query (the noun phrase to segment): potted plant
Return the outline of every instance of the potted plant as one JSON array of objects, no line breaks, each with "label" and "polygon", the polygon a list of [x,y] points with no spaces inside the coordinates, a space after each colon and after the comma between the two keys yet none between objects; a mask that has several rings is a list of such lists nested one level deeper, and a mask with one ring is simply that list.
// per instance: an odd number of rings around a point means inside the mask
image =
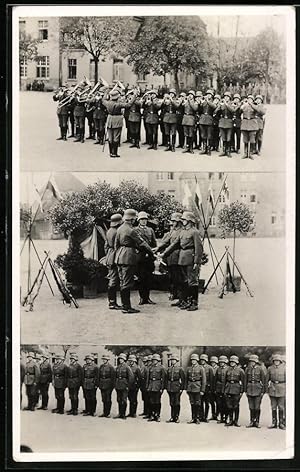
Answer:
[{"label": "potted plant", "polygon": [[[233,256],[232,279],[236,290],[239,291],[241,283],[241,277],[234,275],[236,255],[236,234],[245,235],[254,228],[255,224],[254,216],[249,207],[244,203],[236,201],[229,205],[225,205],[220,211],[218,215],[218,226],[221,230],[223,238],[227,237],[233,234]],[[231,281],[227,278],[227,291],[232,291],[233,289]]]},{"label": "potted plant", "polygon": [[92,259],[86,259],[85,257],[81,270],[84,281],[83,286],[83,294],[84,298],[96,298],[99,292],[103,291],[103,289],[106,289],[106,276],[107,272],[106,268],[101,265],[99,261]]},{"label": "potted plant", "polygon": [[66,277],[67,285],[69,289],[75,298],[83,298],[83,287],[85,280],[82,270],[83,265],[85,260],[82,249],[80,245],[76,240],[71,240],[67,253],[62,255],[58,255],[54,262],[64,271]]},{"label": "potted plant", "polygon": [[[202,293],[205,286],[205,279],[200,278],[199,281],[199,292]],[[204,252],[203,251],[201,262],[201,266],[207,264],[208,260],[208,255]],[[201,275],[201,270],[200,273]]]}]

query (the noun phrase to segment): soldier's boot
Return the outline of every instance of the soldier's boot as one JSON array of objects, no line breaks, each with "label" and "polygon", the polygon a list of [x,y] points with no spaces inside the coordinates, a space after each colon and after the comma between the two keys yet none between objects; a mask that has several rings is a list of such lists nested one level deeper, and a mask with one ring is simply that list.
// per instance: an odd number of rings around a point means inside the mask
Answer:
[{"label": "soldier's boot", "polygon": [[165,422],[170,423],[174,422],[174,407],[172,404],[170,408],[171,410],[170,419]]},{"label": "soldier's boot", "polygon": [[156,422],[160,422],[161,405],[161,403],[158,403],[156,406],[156,415],[155,420]]},{"label": "soldier's boot", "polygon": [[74,400],[72,399],[70,400],[71,404],[71,409],[66,411],[67,415],[69,415],[73,414],[74,406]]},{"label": "soldier's boot", "polygon": [[99,131],[99,144],[102,145],[104,144],[104,130],[100,130],[102,131]]},{"label": "soldier's boot", "polygon": [[191,420],[187,422],[189,423],[187,424],[191,424],[195,422],[195,405],[191,405]]},{"label": "soldier's boot", "polygon": [[260,140],[258,140],[257,145],[257,155],[260,156],[260,154],[262,146],[262,141]]},{"label": "soldier's boot", "polygon": [[192,154],[194,154],[193,145],[193,139],[192,137],[188,138],[190,139],[189,152]]},{"label": "soldier's boot", "polygon": [[228,418],[225,423],[225,426],[233,426],[234,423],[233,418],[233,409],[230,409],[228,414]]},{"label": "soldier's boot", "polygon": [[209,422],[208,418],[209,408],[209,404],[210,403],[206,402],[204,408],[204,416],[203,421],[205,422]]},{"label": "soldier's boot", "polygon": [[177,405],[173,408],[175,408],[175,416],[174,421],[175,423],[179,423],[180,422],[179,418],[180,414],[180,405]]},{"label": "soldier's boot", "polygon": [[118,143],[117,142],[115,143],[114,144],[115,157],[120,158],[120,155],[118,153]]},{"label": "soldier's boot", "polygon": [[256,409],[255,412],[255,421],[254,426],[259,429],[260,427],[259,423],[260,419],[260,415],[261,411],[260,409]]},{"label": "soldier's boot", "polygon": [[91,409],[90,406],[90,401],[91,400],[87,399],[85,401],[85,409],[83,413],[83,416],[89,416],[90,410]]},{"label": "soldier's boot", "polygon": [[113,147],[112,143],[108,143],[109,147],[110,156],[111,158],[115,157],[113,153]]},{"label": "soldier's boot", "polygon": [[55,140],[63,140],[63,127],[60,127],[60,137],[59,137]]},{"label": "soldier's boot", "polygon": [[108,289],[108,293],[109,309],[120,310],[121,308],[122,307],[117,304],[117,298],[116,300],[117,292],[116,287],[109,287]]},{"label": "soldier's boot", "polygon": [[197,311],[198,309],[198,286],[193,286],[195,287],[190,287],[191,299],[191,303],[190,305],[187,309],[187,311]]},{"label": "soldier's boot", "polygon": [[171,136],[171,152],[175,152],[175,144],[176,140],[176,136],[175,134]]},{"label": "soldier's boot", "polygon": [[279,429],[284,430],[286,429],[285,423],[284,412],[283,410],[279,410]]},{"label": "soldier's boot", "polygon": [[171,151],[171,142],[169,138],[168,141],[166,143],[166,149],[164,151],[166,152]]},{"label": "soldier's boot", "polygon": [[219,157],[223,157],[226,156],[226,143],[227,145],[226,141],[223,141],[223,149],[221,154],[219,154]]},{"label": "soldier's boot", "polygon": [[254,415],[255,410],[251,409],[250,410],[250,420],[249,425],[246,426],[246,428],[250,428],[254,427],[255,416]]},{"label": "soldier's boot", "polygon": [[248,151],[249,143],[244,143],[244,156],[243,154],[242,159],[244,159],[248,158]]},{"label": "soldier's boot", "polygon": [[62,138],[65,142],[67,139],[67,127],[63,127],[62,130]]},{"label": "soldier's boot", "polygon": [[181,152],[185,153],[188,153],[189,151],[189,137],[185,137],[185,145],[183,145],[183,149],[185,149]]},{"label": "soldier's boot", "polygon": [[238,424],[239,416],[239,406],[235,408],[234,411],[234,421],[233,423],[235,427],[240,427],[239,422]]},{"label": "soldier's boot", "polygon": [[74,399],[73,408],[73,414],[74,416],[78,415],[78,398],[76,399]]},{"label": "soldier's boot", "polygon": [[133,135],[132,143],[129,147],[129,148],[133,148],[137,147],[136,144],[136,135]]},{"label": "soldier's boot", "polygon": [[140,140],[138,136],[135,141],[136,147],[138,149],[140,149]]},{"label": "soldier's boot", "polygon": [[198,405],[193,406],[195,407],[195,418],[194,423],[196,424],[200,424],[201,420],[201,407],[202,406]]},{"label": "soldier's boot", "polygon": [[138,313],[141,311],[133,308],[132,309],[130,298],[130,290],[128,289],[124,289],[121,291],[122,309],[122,313],[133,314]]},{"label": "soldier's boot", "polygon": [[254,159],[253,156],[254,151],[255,143],[249,143],[248,151],[248,155],[249,159],[253,160]]},{"label": "soldier's boot", "polygon": [[181,304],[180,309],[183,310],[188,310],[188,309],[192,304],[192,297],[190,296],[188,296],[186,300]]},{"label": "soldier's boot", "polygon": [[227,145],[226,154],[228,158],[232,158],[231,150],[230,146],[230,142],[227,142]]},{"label": "soldier's boot", "polygon": [[207,141],[203,141],[203,148],[201,152],[199,153],[202,155],[208,154],[207,153],[208,148]]},{"label": "soldier's boot", "polygon": [[85,142],[84,134],[84,130],[82,127],[80,134],[80,142],[83,143]]}]

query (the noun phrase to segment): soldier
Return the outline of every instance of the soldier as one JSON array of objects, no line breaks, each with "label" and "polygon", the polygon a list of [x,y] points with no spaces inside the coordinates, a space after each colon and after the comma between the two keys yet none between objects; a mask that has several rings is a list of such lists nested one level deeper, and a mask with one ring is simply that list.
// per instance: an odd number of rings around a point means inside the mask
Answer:
[{"label": "soldier", "polygon": [[191,424],[193,423],[200,424],[200,419],[202,402],[202,398],[205,392],[206,384],[206,376],[205,371],[203,367],[199,365],[199,354],[192,354],[190,358],[191,360],[191,366],[188,367],[186,373],[186,380],[185,389],[187,392],[191,406],[192,415],[192,419],[187,423]]},{"label": "soldier", "polygon": [[140,140],[141,118],[142,101],[141,99],[139,90],[131,90],[130,93],[130,99],[127,103],[126,107],[126,111],[129,110],[128,117],[129,135],[132,142],[131,148],[137,147],[139,150],[140,146]]},{"label": "soldier", "polygon": [[166,257],[176,249],[180,249],[179,253],[178,264],[181,268],[182,274],[182,302],[179,307],[182,309],[186,309],[189,311],[194,311],[198,309],[198,296],[199,274],[203,251],[203,248],[199,232],[195,227],[196,219],[192,212],[184,212],[182,217],[183,225],[183,229],[176,240],[166,249],[162,255],[162,257]]},{"label": "soldier", "polygon": [[220,103],[214,112],[219,111],[220,113],[220,118],[219,122],[220,136],[222,139],[223,147],[223,151],[220,155],[220,157],[226,156],[228,157],[232,157],[230,152],[232,129],[233,124],[232,120],[234,109],[231,105],[231,96],[230,92],[225,92],[224,98]]},{"label": "soldier", "polygon": [[[180,249],[178,248],[171,253],[167,258],[168,273],[170,282],[170,286],[171,300],[179,300],[171,305],[174,306],[178,306],[183,302],[182,297],[180,291],[180,287],[182,282],[181,277],[181,270],[178,264],[179,255]],[[170,220],[171,224],[171,228],[169,232],[165,234],[161,242],[158,247],[153,249],[153,252],[156,253],[167,248],[174,242],[177,240],[179,235],[182,230],[182,213],[174,212],[171,216]]]},{"label": "soldier", "polygon": [[256,136],[256,148],[254,152],[255,154],[260,155],[261,147],[262,149],[263,134],[265,121],[264,118],[266,111],[265,107],[263,105],[263,98],[260,94],[255,97],[256,113],[256,118],[258,125],[258,130]]},{"label": "soldier", "polygon": [[105,248],[106,258],[106,265],[108,269],[108,295],[109,309],[120,310],[121,306],[118,305],[117,300],[117,290],[120,283],[119,278],[117,265],[115,263],[115,241],[117,230],[121,225],[123,221],[121,214],[113,214],[110,219],[110,227],[106,234]]},{"label": "soldier", "polygon": [[74,416],[78,415],[78,410],[79,398],[78,398],[80,386],[82,385],[83,374],[83,370],[82,366],[78,362],[78,356],[74,353],[70,353],[70,364],[67,368],[67,385],[69,393],[69,397],[71,402],[71,409],[67,411],[67,415],[74,415]]},{"label": "soldier", "polygon": [[238,92],[233,96],[232,109],[233,107],[232,126],[231,147],[233,152],[239,154],[240,150],[241,127],[241,98]]},{"label": "soldier", "polygon": [[216,398],[215,387],[215,378],[218,367],[218,357],[214,356],[210,356],[210,364],[213,370],[213,384],[211,390],[210,402],[212,413],[210,420],[215,420],[215,422],[218,418],[219,411],[218,411]]},{"label": "soldier", "polygon": [[178,107],[176,111],[177,121],[178,142],[177,148],[183,148],[184,146],[184,131],[182,123],[184,113],[184,109],[183,102],[185,101],[186,97],[186,96],[185,92],[181,92],[179,96],[178,105]]},{"label": "soldier", "polygon": [[107,121],[107,135],[109,144],[110,156],[112,158],[116,158],[121,156],[118,153],[118,146],[120,145],[120,141],[123,123],[123,118],[122,109],[125,108],[125,101],[121,98],[120,91],[115,89],[108,93],[102,101],[107,110],[108,114]]},{"label": "soldier", "polygon": [[27,356],[27,361],[25,367],[25,374],[24,381],[26,388],[26,393],[28,400],[28,406],[23,409],[30,411],[34,411],[36,402],[36,391],[40,376],[40,371],[38,365],[34,361],[35,356],[33,352],[29,352]]},{"label": "soldier", "polygon": [[151,255],[153,255],[152,249],[139,235],[133,225],[137,216],[135,210],[129,209],[124,212],[124,222],[117,230],[115,241],[115,251],[116,249],[115,263],[117,263],[120,282],[121,297],[123,308],[122,312],[131,314],[134,313],[139,313],[139,310],[132,308],[130,298],[130,290],[134,285],[134,276],[138,260],[137,255],[137,249],[143,249]]},{"label": "soldier", "polygon": [[[152,274],[154,270],[154,256],[148,252],[145,251],[141,248],[138,259],[137,272],[139,280],[139,292],[140,298],[139,305],[150,304],[156,304],[150,298],[150,293],[152,278]],[[148,220],[148,213],[141,211],[143,212],[139,212],[137,219],[139,224],[136,230],[139,236],[147,243],[150,248],[155,248],[157,243],[156,242],[155,234],[152,228],[147,226]]]},{"label": "soldier", "polygon": [[238,421],[239,417],[239,406],[241,397],[243,393],[244,383],[244,372],[242,368],[238,366],[239,362],[239,358],[233,354],[229,360],[229,366],[226,371],[225,378],[225,391],[224,389],[226,400],[227,412],[229,416],[229,421],[230,422],[226,421],[225,426],[233,426],[239,427]]},{"label": "soldier", "polygon": [[75,96],[73,100],[74,102],[74,115],[76,130],[76,138],[73,142],[79,142],[84,143],[85,127],[85,115],[86,111],[85,106],[85,101],[79,97],[78,93],[76,92],[75,91]]},{"label": "soldier", "polygon": [[22,387],[24,382],[25,376],[25,366],[23,362],[22,355],[20,355],[20,407],[22,407]]},{"label": "soldier", "polygon": [[[75,137],[75,124],[74,111],[75,105],[74,100],[70,100],[68,104],[68,121],[70,122],[71,132],[69,136],[67,137]],[[75,85],[73,85],[72,84],[71,89],[75,87]]]},{"label": "soldier", "polygon": [[55,355],[55,362],[52,369],[52,373],[53,377],[52,382],[55,392],[55,397],[57,401],[57,406],[54,410],[53,408],[51,413],[64,414],[65,396],[65,389],[67,385],[68,372],[68,368],[64,362],[64,355]]},{"label": "soldier", "polygon": [[[36,387],[36,391],[35,406],[37,407],[39,403],[41,393],[40,388],[40,383],[38,383]],[[40,368],[40,365],[42,361],[41,355],[38,353],[36,353],[35,356],[35,361],[36,365]]]},{"label": "soldier", "polygon": [[[266,379],[267,386],[268,392],[270,398],[272,414],[272,425],[268,428],[272,429],[277,428],[278,424],[280,429],[285,430],[285,419],[286,417],[285,412],[286,382],[286,369],[279,354],[274,354],[272,357],[272,365],[268,367]],[[278,410],[278,417],[277,414],[277,408]],[[279,421],[277,420],[279,415]]]},{"label": "soldier", "polygon": [[170,404],[171,410],[171,418],[166,422],[171,423],[169,422],[179,423],[180,407],[180,400],[182,392],[185,386],[185,375],[183,369],[179,365],[179,357],[175,354],[171,354],[170,359],[170,365],[167,370],[166,379],[166,389],[168,393],[169,397]]},{"label": "soldier", "polygon": [[214,373],[212,367],[209,365],[208,360],[208,356],[205,354],[201,354],[200,357],[200,364],[204,368],[206,376],[206,385],[203,397],[202,396],[201,413],[201,421],[208,423],[208,419],[209,405],[211,404],[212,394],[214,387]]},{"label": "soldier", "polygon": [[259,424],[260,414],[260,407],[263,396],[266,390],[266,377],[263,369],[259,364],[259,360],[257,355],[251,355],[249,358],[249,362],[247,367],[245,370],[245,377],[244,390],[247,396],[249,405],[250,413],[250,422],[247,428],[253,427],[260,428]]},{"label": "soldier", "polygon": [[87,97],[86,104],[86,112],[85,112],[88,123],[89,131],[89,135],[86,139],[88,140],[93,139],[94,141],[95,137],[95,132],[96,132],[94,119],[93,114],[94,116],[95,105],[93,101],[88,98]]},{"label": "soldier", "polygon": [[116,369],[116,380],[115,387],[117,394],[117,398],[119,413],[116,419],[119,418],[125,420],[126,418],[126,413],[128,394],[129,389],[134,381],[134,376],[131,369],[126,363],[126,358],[127,360],[126,354],[122,353],[118,356],[118,365]]},{"label": "soldier", "polygon": [[[68,106],[65,99],[67,98],[68,94],[68,90],[66,86],[62,86],[53,96],[53,101],[58,101],[57,112],[58,119],[61,136],[56,140],[62,140],[66,141],[67,139],[68,121],[68,115],[69,111]],[[63,104],[66,103],[65,105]]]},{"label": "soldier", "polygon": [[182,152],[189,153],[193,154],[194,129],[196,120],[196,113],[198,109],[198,104],[195,100],[195,93],[192,89],[188,93],[187,98],[182,101],[184,112],[182,122],[182,124],[186,141],[186,149]]},{"label": "soldier", "polygon": [[86,365],[85,363],[82,369],[82,384],[85,401],[85,410],[83,414],[85,416],[93,416],[95,415],[97,403],[96,394],[98,383],[98,368],[95,364],[93,355],[85,355]]},{"label": "soldier", "polygon": [[153,89],[149,95],[148,93],[143,101],[144,115],[144,121],[148,131],[149,145],[148,150],[152,149],[157,150],[157,136],[158,126],[159,120],[158,111],[161,107],[161,101],[157,97],[157,91]]},{"label": "soldier", "polygon": [[142,373],[140,368],[137,364],[137,359],[135,355],[129,355],[128,360],[129,367],[131,368],[134,377],[134,381],[133,382],[130,386],[128,391],[129,407],[129,412],[128,416],[134,418],[136,417],[136,413],[138,404],[137,400],[138,392],[141,386],[142,378]]},{"label": "soldier", "polygon": [[225,423],[227,415],[227,409],[225,392],[225,388],[226,372],[228,368],[228,360],[227,356],[221,355],[219,358],[219,366],[216,372],[214,380],[214,389],[216,397],[217,409],[220,415],[220,420],[219,418],[218,423]]},{"label": "soldier", "polygon": [[244,147],[244,154],[243,159],[248,158],[253,160],[253,153],[255,149],[255,144],[256,134],[258,130],[258,125],[256,117],[256,105],[254,105],[254,97],[249,94],[240,108],[242,113],[241,130],[243,135]]},{"label": "soldier", "polygon": [[219,125],[220,113],[220,109],[218,109],[218,105],[219,105],[221,100],[221,96],[217,94],[214,97],[213,102],[216,106],[216,108],[213,113],[212,134],[212,150],[217,151],[218,153],[219,149],[220,134]]},{"label": "soldier", "polygon": [[94,101],[94,108],[93,113],[94,127],[97,134],[97,139],[94,145],[98,144],[102,145],[104,144],[105,132],[105,126],[107,118],[107,110],[103,103],[104,90],[99,90],[96,95]]},{"label": "soldier", "polygon": [[213,114],[216,107],[213,101],[214,94],[212,90],[207,90],[201,105],[200,124],[202,141],[203,143],[203,150],[201,154],[211,155],[211,147],[210,149],[212,136]]},{"label": "soldier", "polygon": [[38,389],[41,395],[42,399],[42,405],[37,409],[47,410],[49,398],[48,390],[49,392],[49,386],[52,381],[52,368],[49,361],[49,355],[45,353],[40,357],[42,357],[42,361],[39,366],[40,370],[40,377],[38,385]]},{"label": "soldier", "polygon": [[162,146],[167,146],[167,136],[165,130],[164,118],[165,112],[165,108],[164,101],[168,95],[166,92],[161,96],[159,94],[158,97],[162,99],[161,101],[161,105],[159,113],[159,126],[162,138],[162,141],[160,145],[159,143],[160,148]]},{"label": "soldier", "polygon": [[195,120],[194,139],[195,149],[201,149],[201,145],[202,141],[201,138],[200,119],[200,115],[199,110],[200,112],[200,107],[203,97],[203,95],[201,91],[196,91],[196,93],[195,100],[198,105],[198,109],[195,116]]},{"label": "soldier", "polygon": [[175,89],[171,89],[169,95],[166,95],[163,101],[164,112],[162,120],[163,120],[164,130],[167,149],[166,147],[165,151],[170,151],[175,152],[176,133],[177,123],[177,118],[176,111],[179,106],[179,102],[176,99],[176,93]]},{"label": "soldier", "polygon": [[109,418],[110,416],[112,402],[111,398],[112,396],[112,392],[115,386],[116,375],[115,368],[111,365],[110,360],[110,356],[103,354],[102,357],[102,363],[99,368],[98,386],[101,392],[102,401],[103,405],[103,413],[98,416]]},{"label": "soldier", "polygon": [[148,399],[147,384],[146,386],[147,380],[148,364],[150,360],[149,358],[151,357],[152,360],[152,356],[144,356],[142,364],[140,365],[141,375],[140,389],[141,391],[143,403],[143,412],[138,416],[142,416],[147,417],[149,413]]},{"label": "soldier", "polygon": [[159,354],[153,354],[151,366],[149,367],[147,379],[147,389],[149,393],[150,413],[150,417],[147,421],[153,421],[160,422],[161,402],[161,396],[165,388],[166,376],[166,372],[164,368],[160,363],[161,359]]}]

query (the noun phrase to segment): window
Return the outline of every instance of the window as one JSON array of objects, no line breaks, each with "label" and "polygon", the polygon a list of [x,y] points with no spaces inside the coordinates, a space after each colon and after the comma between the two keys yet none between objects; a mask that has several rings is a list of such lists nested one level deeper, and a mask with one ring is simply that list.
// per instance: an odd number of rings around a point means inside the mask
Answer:
[{"label": "window", "polygon": [[158,172],[156,175],[156,180],[162,181],[164,180],[164,176],[163,172]]},{"label": "window", "polygon": [[146,79],[146,74],[144,73],[139,72],[137,75],[138,82],[139,81],[145,81]]},{"label": "window", "polygon": [[245,190],[241,190],[240,198],[243,202],[247,201],[247,192]]},{"label": "window", "polygon": [[226,203],[226,197],[224,193],[222,193],[219,197],[219,203]]},{"label": "window", "polygon": [[43,56],[38,60],[37,64],[36,75],[37,78],[49,78],[49,56]]},{"label": "window", "polygon": [[121,59],[114,59],[113,62],[113,80],[116,81],[122,81],[123,79],[123,60]]},{"label": "window", "polygon": [[24,20],[19,20],[19,34],[22,35],[20,34],[25,34],[26,26],[26,21]]},{"label": "window", "polygon": [[20,59],[20,77],[22,78],[26,78],[27,76],[27,59],[24,55],[23,59]]},{"label": "window", "polygon": [[174,180],[174,172],[168,172],[167,176],[168,180]]},{"label": "window", "polygon": [[168,190],[168,194],[173,198],[175,198],[175,190]]},{"label": "window", "polygon": [[256,203],[256,195],[255,194],[251,194],[250,197],[250,203]]},{"label": "window", "polygon": [[275,212],[273,212],[271,216],[271,224],[273,225],[277,223],[277,216]]},{"label": "window", "polygon": [[77,77],[77,59],[68,59],[68,79],[76,79]]},{"label": "window", "polygon": [[39,40],[44,41],[48,40],[48,21],[46,20],[39,20],[38,23],[38,38]]},{"label": "window", "polygon": [[216,216],[212,216],[211,218],[210,225],[212,227],[216,227]]}]

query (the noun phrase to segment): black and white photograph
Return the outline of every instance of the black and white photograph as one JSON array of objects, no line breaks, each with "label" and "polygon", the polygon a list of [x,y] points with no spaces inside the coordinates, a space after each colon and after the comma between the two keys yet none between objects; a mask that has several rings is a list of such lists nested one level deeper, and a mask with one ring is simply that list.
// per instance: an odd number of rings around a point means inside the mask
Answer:
[{"label": "black and white photograph", "polygon": [[156,5],[34,6],[13,7],[13,112],[12,116],[13,224],[13,457],[16,462],[26,462],[286,459],[294,456],[294,362],[295,36],[295,13],[293,7]]}]

